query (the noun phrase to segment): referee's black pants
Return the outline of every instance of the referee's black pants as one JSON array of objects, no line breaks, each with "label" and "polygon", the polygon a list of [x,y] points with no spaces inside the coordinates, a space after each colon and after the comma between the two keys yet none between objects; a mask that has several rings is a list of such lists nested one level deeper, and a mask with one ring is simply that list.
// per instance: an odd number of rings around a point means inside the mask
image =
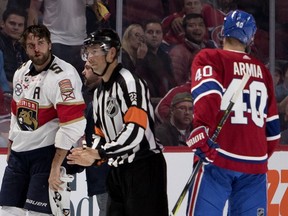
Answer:
[{"label": "referee's black pants", "polygon": [[111,198],[111,203],[108,212],[108,216],[168,216],[167,184],[167,171],[165,158],[162,153],[147,157],[144,159],[138,160],[128,164],[119,165],[118,167],[111,167],[107,180],[108,192]]}]

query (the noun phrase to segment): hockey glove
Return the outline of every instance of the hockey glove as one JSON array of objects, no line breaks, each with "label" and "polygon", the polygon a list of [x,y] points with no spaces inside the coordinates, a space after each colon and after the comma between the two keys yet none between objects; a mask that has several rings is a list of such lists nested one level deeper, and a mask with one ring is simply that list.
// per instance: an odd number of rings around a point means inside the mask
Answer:
[{"label": "hockey glove", "polygon": [[211,140],[208,134],[209,129],[204,126],[202,126],[195,128],[190,134],[188,139],[186,142],[187,145],[192,148],[194,153],[205,163],[212,163],[216,157],[217,155],[217,148],[219,148],[219,145]]}]

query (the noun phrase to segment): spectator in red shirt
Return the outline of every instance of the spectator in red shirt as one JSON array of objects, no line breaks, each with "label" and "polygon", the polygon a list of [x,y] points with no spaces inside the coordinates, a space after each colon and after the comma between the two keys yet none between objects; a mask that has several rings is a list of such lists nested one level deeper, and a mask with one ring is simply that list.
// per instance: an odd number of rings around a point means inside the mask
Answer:
[{"label": "spectator in red shirt", "polygon": [[181,11],[177,12],[174,13],[164,18],[162,22],[163,31],[164,35],[163,38],[166,43],[170,45],[181,43],[184,39],[184,30],[182,25],[183,23],[183,19],[186,14],[192,13],[196,13],[201,14],[202,9],[202,5],[201,0],[183,0],[183,7]]},{"label": "spectator in red shirt", "polygon": [[185,34],[185,39],[183,43],[176,45],[170,50],[169,54],[171,58],[172,62],[173,71],[175,79],[177,85],[183,84],[189,80],[191,64],[194,57],[200,49],[205,48],[214,48],[217,46],[211,41],[205,40],[205,36],[207,31],[202,14],[187,14],[183,21],[183,26]]},{"label": "spectator in red shirt", "polygon": [[[181,11],[172,14],[168,16],[163,19],[162,24],[164,32],[164,41],[170,46],[181,43],[184,39],[184,30],[182,26],[184,16],[190,13],[195,13],[202,14],[206,26],[208,30],[206,37],[214,41],[217,46],[222,46],[222,42],[221,31],[223,22],[228,6],[231,8],[236,8],[234,0],[229,0],[229,2],[219,0],[216,7],[212,4],[204,3],[200,0],[183,0],[183,7]],[[220,10],[225,7],[225,11]]]}]

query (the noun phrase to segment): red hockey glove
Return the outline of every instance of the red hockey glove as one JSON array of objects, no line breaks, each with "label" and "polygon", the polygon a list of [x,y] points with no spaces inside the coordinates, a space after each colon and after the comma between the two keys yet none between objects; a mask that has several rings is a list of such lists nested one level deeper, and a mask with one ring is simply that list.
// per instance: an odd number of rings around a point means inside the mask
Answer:
[{"label": "red hockey glove", "polygon": [[188,139],[186,142],[187,145],[192,148],[194,153],[205,163],[212,163],[216,157],[217,155],[217,148],[219,148],[219,145],[211,140],[209,137],[208,132],[209,129],[204,126],[202,126],[195,128],[190,134]]}]

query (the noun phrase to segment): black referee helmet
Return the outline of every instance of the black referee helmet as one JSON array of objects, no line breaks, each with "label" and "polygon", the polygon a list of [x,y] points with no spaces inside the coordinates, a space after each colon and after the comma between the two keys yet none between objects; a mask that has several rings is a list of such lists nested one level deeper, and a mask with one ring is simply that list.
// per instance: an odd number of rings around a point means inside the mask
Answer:
[{"label": "black referee helmet", "polygon": [[107,52],[111,47],[115,47],[117,51],[118,52],[119,52],[121,45],[120,39],[117,33],[117,32],[112,29],[104,28],[105,29],[101,29],[90,34],[89,35],[84,41],[84,46],[87,46],[95,44],[99,44],[102,49]]}]

